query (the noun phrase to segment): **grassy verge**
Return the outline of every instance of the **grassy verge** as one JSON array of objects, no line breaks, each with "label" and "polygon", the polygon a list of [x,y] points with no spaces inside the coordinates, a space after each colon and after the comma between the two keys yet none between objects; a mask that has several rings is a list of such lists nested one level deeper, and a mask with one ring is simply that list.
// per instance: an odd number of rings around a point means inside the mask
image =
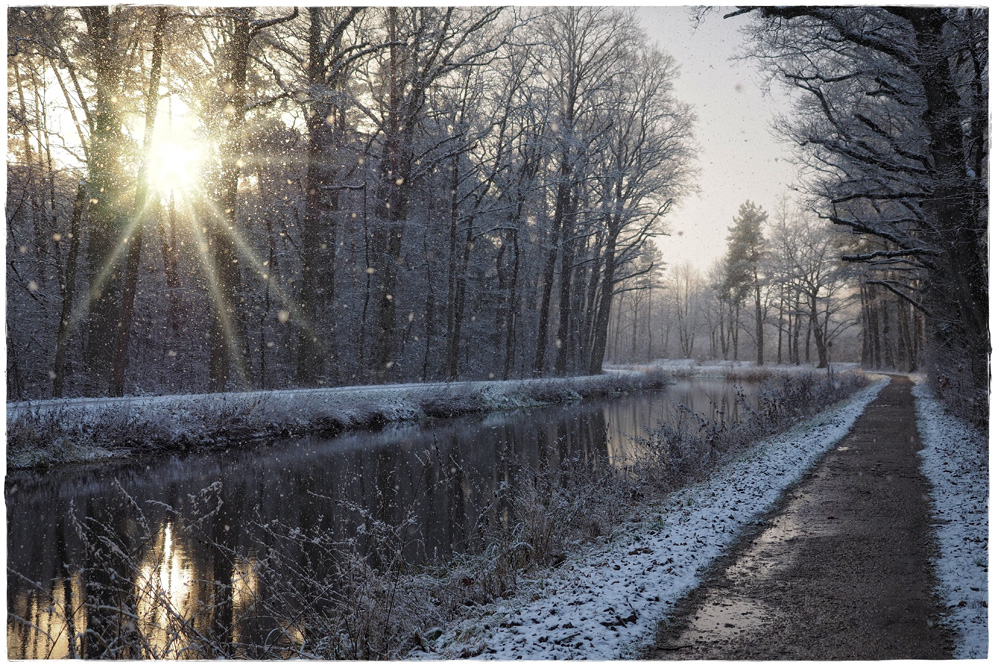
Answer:
[{"label": "grassy verge", "polygon": [[333,434],[352,429],[374,428],[387,423],[556,404],[662,386],[668,381],[664,372],[616,372],[596,376],[492,382],[460,382],[437,384],[171,396],[93,400],[71,400],[7,406],[7,468],[19,469],[104,460],[110,458],[236,445],[267,437],[312,434]]}]

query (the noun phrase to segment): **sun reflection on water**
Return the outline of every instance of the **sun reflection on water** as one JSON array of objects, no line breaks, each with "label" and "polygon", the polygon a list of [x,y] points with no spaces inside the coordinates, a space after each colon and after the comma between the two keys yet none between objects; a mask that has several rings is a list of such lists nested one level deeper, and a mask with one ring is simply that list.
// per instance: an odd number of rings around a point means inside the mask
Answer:
[{"label": "sun reflection on water", "polygon": [[74,575],[67,580],[60,578],[54,579],[50,596],[34,593],[26,593],[13,597],[8,616],[22,617],[23,621],[8,621],[7,643],[7,657],[13,659],[61,659],[69,657],[79,657],[80,640],[86,625],[86,613],[79,601],[82,597],[82,581],[79,575]]},{"label": "sun reflection on water", "polygon": [[180,638],[182,631],[177,630],[178,624],[187,621],[191,611],[190,602],[192,578],[181,547],[174,540],[172,522],[166,522],[161,529],[156,547],[150,548],[148,558],[141,567],[135,586],[137,602],[137,614],[143,622],[142,631],[152,653],[161,658],[178,658],[185,645]]}]

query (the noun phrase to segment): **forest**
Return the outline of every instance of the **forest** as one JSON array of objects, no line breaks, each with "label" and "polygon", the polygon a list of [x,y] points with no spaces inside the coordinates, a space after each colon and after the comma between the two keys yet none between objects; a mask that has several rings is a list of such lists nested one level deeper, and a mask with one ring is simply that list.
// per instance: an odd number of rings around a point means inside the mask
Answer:
[{"label": "forest", "polygon": [[600,373],[606,363],[645,362],[661,357],[754,360],[759,364],[859,361],[866,367],[928,372],[949,402],[977,420],[987,413],[988,15],[982,8],[770,8],[736,11],[726,19],[747,21],[749,58],[761,64],[771,84],[792,93],[796,110],[776,128],[796,149],[803,171],[794,194],[769,211],[747,200],[730,220],[725,257],[704,274],[688,263],[663,261],[669,215],[696,188],[695,111],[674,93],[678,63],[647,38],[631,10],[614,7],[408,7],[198,8],[121,6],[8,8],[7,299],[7,399],[152,394]]},{"label": "forest", "polygon": [[[624,657],[861,658],[984,657],[988,652],[989,162],[988,10],[980,7],[785,6],[717,8],[335,6],[193,7],[120,4],[7,8],[6,388],[7,658],[619,659]],[[782,178],[769,142],[740,121],[748,114],[781,142]],[[745,85],[770,100],[769,115],[746,103]],[[732,651],[699,651],[713,638]]]}]

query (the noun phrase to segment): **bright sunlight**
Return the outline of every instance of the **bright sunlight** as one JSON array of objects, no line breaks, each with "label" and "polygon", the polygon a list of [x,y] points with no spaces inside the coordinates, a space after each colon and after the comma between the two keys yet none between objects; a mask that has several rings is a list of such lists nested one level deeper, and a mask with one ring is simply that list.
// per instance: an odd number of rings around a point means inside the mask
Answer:
[{"label": "bright sunlight", "polygon": [[174,133],[153,144],[149,174],[149,184],[161,193],[173,193],[180,196],[195,186],[202,156],[197,146],[191,141]]}]

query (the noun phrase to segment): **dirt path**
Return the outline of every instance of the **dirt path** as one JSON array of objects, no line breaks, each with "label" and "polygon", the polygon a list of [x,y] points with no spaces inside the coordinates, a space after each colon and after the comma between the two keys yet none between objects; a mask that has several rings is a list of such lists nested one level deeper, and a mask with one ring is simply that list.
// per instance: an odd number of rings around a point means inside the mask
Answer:
[{"label": "dirt path", "polygon": [[927,499],[928,485],[919,470],[916,452],[920,447],[909,379],[895,376],[855,424],[853,431],[783,498],[779,508],[716,565],[702,586],[681,604],[675,618],[661,627],[656,646],[646,658],[735,660],[916,659],[952,658],[950,637],[935,621],[941,609],[932,593],[934,582],[928,561],[933,548]]}]

